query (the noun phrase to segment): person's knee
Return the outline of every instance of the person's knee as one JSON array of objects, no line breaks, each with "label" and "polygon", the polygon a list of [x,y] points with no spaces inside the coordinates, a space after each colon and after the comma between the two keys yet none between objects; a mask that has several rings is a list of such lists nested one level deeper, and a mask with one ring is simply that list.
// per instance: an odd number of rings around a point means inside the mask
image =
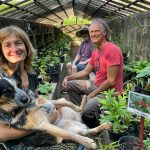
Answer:
[{"label": "person's knee", "polygon": [[72,68],[72,66],[71,62],[69,62],[66,64],[66,68]]},{"label": "person's knee", "polygon": [[81,71],[85,69],[86,65],[82,64],[78,64],[77,67],[77,71]]},{"label": "person's knee", "polygon": [[95,127],[99,125],[99,121],[100,109],[100,105],[97,99],[98,98],[92,98],[94,99],[90,99],[87,103],[84,112],[83,110],[82,119],[83,121],[87,126],[91,128]]}]

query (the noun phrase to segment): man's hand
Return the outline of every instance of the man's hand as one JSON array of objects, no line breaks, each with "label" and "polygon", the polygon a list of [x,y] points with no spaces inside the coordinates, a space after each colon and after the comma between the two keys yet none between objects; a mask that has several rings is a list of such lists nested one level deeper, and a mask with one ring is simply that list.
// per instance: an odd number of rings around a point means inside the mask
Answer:
[{"label": "man's hand", "polygon": [[72,73],[76,73],[77,72],[77,68],[76,65],[72,65]]},{"label": "man's hand", "polygon": [[67,77],[65,77],[62,83],[62,86],[66,89],[68,85],[68,81]]}]

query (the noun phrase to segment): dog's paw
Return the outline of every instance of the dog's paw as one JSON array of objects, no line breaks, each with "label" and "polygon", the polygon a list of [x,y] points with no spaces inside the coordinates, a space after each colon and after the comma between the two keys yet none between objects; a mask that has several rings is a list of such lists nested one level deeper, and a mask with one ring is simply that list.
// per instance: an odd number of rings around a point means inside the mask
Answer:
[{"label": "dog's paw", "polygon": [[87,137],[84,137],[84,144],[83,145],[88,148],[92,149],[96,149],[97,147],[97,146],[94,140]]},{"label": "dog's paw", "polygon": [[108,130],[111,129],[112,126],[111,123],[104,123],[96,127],[89,130],[90,134],[94,135],[104,130]]},{"label": "dog's paw", "polygon": [[106,128],[106,130],[111,129],[112,125],[111,122],[108,122],[104,123],[100,125],[104,131]]}]

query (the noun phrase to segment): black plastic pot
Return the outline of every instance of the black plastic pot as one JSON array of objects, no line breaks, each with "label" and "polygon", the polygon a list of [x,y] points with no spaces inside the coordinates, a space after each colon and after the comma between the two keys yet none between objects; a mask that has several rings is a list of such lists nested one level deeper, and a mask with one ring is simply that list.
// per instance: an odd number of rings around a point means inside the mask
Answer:
[{"label": "black plastic pot", "polygon": [[65,56],[63,55],[61,56],[60,57],[60,63],[64,63],[65,61]]},{"label": "black plastic pot", "polygon": [[[138,138],[134,136],[124,136],[120,138],[119,141],[118,140],[120,150],[138,150]],[[145,149],[144,147],[143,150]]]},{"label": "black plastic pot", "polygon": [[142,93],[140,94],[150,95],[150,91],[143,89],[139,86],[138,85],[135,89],[135,92]]},{"label": "black plastic pot", "polygon": [[61,64],[60,66],[60,64],[56,64],[52,66],[49,66],[48,70],[49,74],[54,73],[60,71]]},{"label": "black plastic pot", "polygon": [[109,132],[109,136],[112,141],[117,141],[122,137],[126,135],[128,135],[128,133],[126,132],[122,132],[116,133],[110,130]]},{"label": "black plastic pot", "polygon": [[59,75],[60,71],[54,71],[56,72],[51,72],[50,74],[51,82],[56,83],[59,81]]}]

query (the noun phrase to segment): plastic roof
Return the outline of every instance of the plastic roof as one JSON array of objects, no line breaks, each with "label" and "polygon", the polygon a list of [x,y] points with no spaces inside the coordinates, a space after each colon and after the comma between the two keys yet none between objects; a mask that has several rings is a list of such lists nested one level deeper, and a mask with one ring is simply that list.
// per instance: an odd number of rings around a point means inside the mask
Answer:
[{"label": "plastic roof", "polygon": [[[150,10],[150,0],[0,0],[0,16],[5,17],[17,19],[21,19],[29,21],[32,21],[45,24],[51,24],[55,25],[58,24],[63,23],[63,20],[73,16],[76,16],[87,19],[92,19],[98,17],[109,19],[111,19],[115,17],[121,17],[133,15],[138,13],[142,13]],[[75,26],[66,26],[61,28],[66,32],[77,31],[75,30],[81,27],[77,25]]]}]

